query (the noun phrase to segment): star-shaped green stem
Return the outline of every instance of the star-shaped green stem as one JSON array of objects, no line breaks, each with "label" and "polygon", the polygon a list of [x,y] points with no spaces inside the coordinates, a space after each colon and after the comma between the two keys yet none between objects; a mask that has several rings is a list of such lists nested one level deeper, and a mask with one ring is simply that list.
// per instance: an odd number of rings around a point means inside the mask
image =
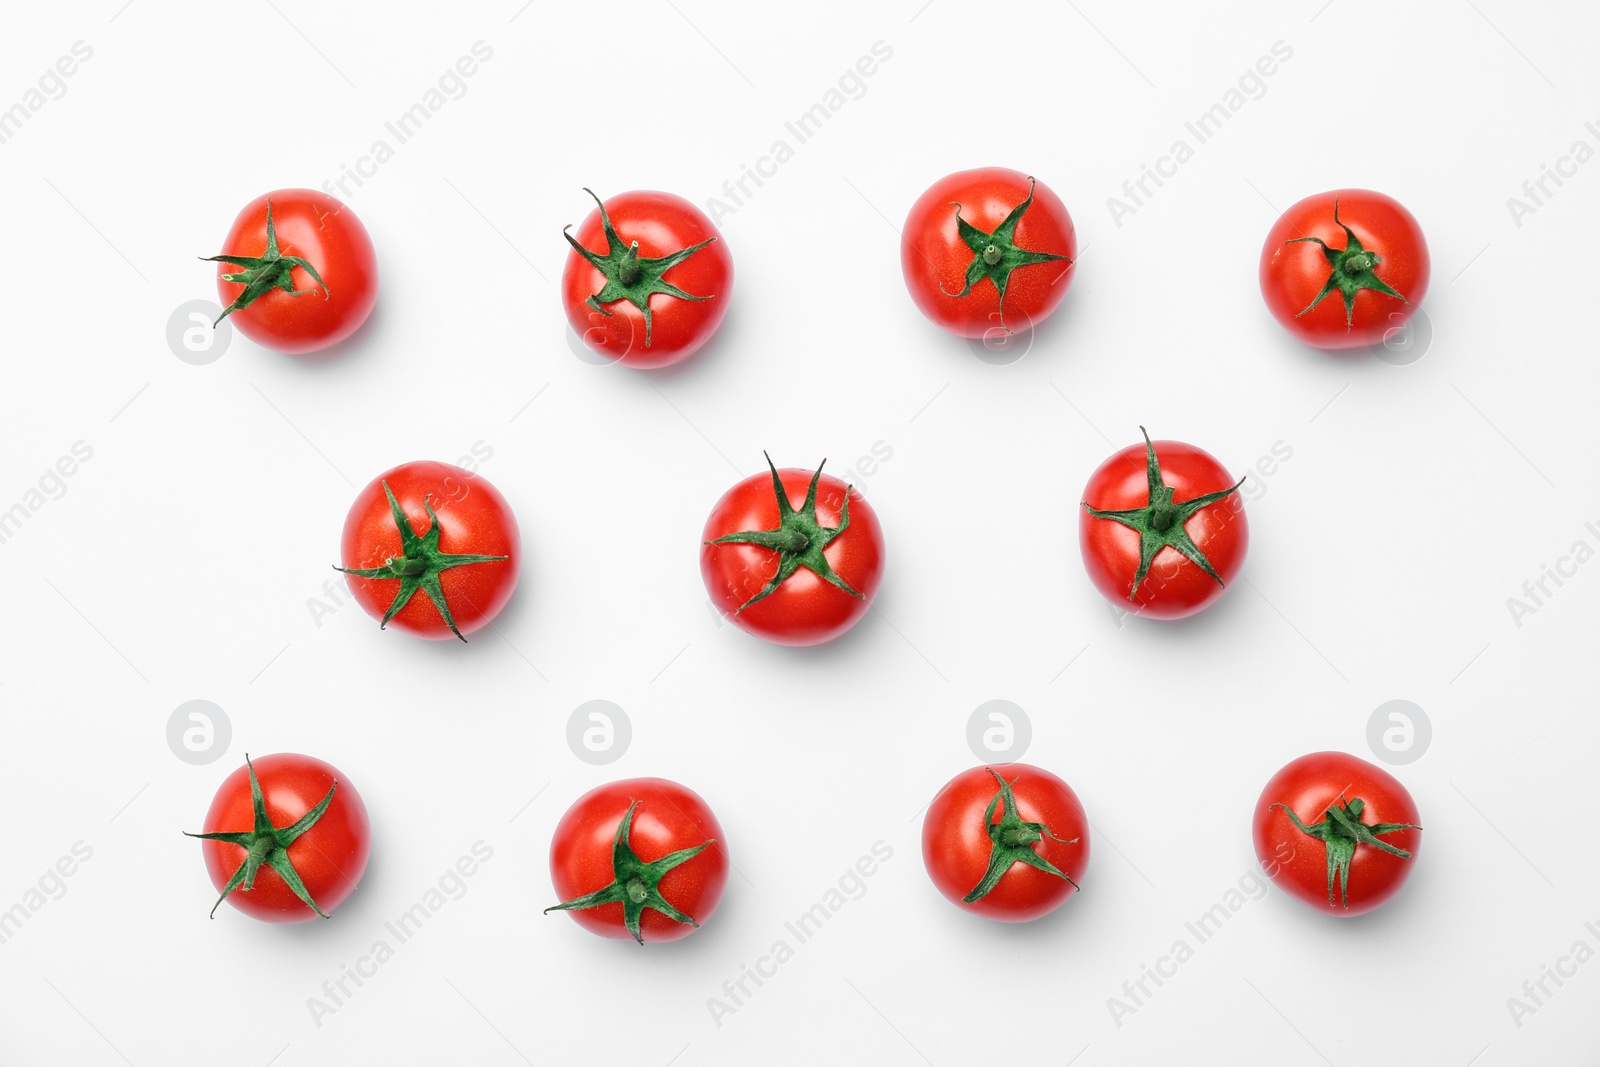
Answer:
[{"label": "star-shaped green stem", "polygon": [[419,589],[425,592],[451,630],[462,642],[467,640],[457,628],[438,576],[444,571],[459,566],[508,560],[508,556],[444,553],[439,549],[440,531],[437,517],[431,505],[431,495],[424,498],[424,507],[430,520],[429,528],[423,535],[417,535],[385,481],[383,485],[402,544],[402,555],[388,558],[382,567],[361,569],[333,568],[347,574],[367,579],[391,579],[401,581],[400,589],[380,623],[382,629],[408,603]]},{"label": "star-shaped green stem", "polygon": [[1411,858],[1410,852],[1380,840],[1382,835],[1409,829],[1420,830],[1420,826],[1396,823],[1363,824],[1360,820],[1366,804],[1360,797],[1345,802],[1341,794],[1340,801],[1327,808],[1323,819],[1308,826],[1284,803],[1272,803],[1271,807],[1280,808],[1288,815],[1298,830],[1323,842],[1326,854],[1328,903],[1333,904],[1333,890],[1336,874],[1339,880],[1341,904],[1348,910],[1348,883],[1350,864],[1358,846],[1367,845],[1403,859]]},{"label": "star-shaped green stem", "polygon": [[1146,576],[1154,558],[1164,548],[1172,548],[1201,568],[1220,585],[1224,583],[1207,558],[1190,537],[1183,525],[1200,510],[1223,499],[1238,490],[1244,478],[1229,488],[1181,502],[1174,502],[1174,490],[1165,485],[1154,449],[1146,431],[1141,427],[1146,446],[1149,502],[1145,507],[1119,511],[1103,511],[1083,502],[1083,506],[1091,516],[1117,522],[1137,532],[1140,537],[1140,560],[1127,598],[1134,602],[1139,586]]},{"label": "star-shaped green stem", "polygon": [[1316,236],[1291,239],[1285,243],[1309,242],[1317,244],[1331,268],[1329,277],[1309,305],[1295,316],[1301,316],[1312,310],[1329,294],[1337,291],[1341,294],[1346,311],[1347,331],[1351,328],[1356,294],[1363,289],[1373,290],[1398,299],[1409,305],[1406,297],[1378,277],[1375,271],[1381,260],[1376,253],[1365,250],[1355,233],[1339,219],[1338,198],[1335,199],[1334,222],[1345,230],[1347,241],[1345,249],[1333,249]]},{"label": "star-shaped green stem", "polygon": [[564,228],[563,235],[574,250],[603,274],[605,282],[601,290],[587,298],[586,304],[605,315],[613,315],[603,305],[626,299],[642,312],[646,325],[645,348],[651,346],[652,316],[649,299],[657,293],[684,300],[703,301],[714,299],[714,294],[702,296],[690,294],[663,279],[663,274],[715,241],[715,237],[660,258],[647,258],[639,255],[637,241],[624,245],[613,227],[605,206],[591,190],[584,188],[598,204],[607,247],[603,255],[593,252],[583,246],[567,232],[571,227]]},{"label": "star-shaped green stem", "polygon": [[613,845],[613,865],[614,881],[601,889],[545,909],[545,914],[557,910],[582,910],[610,903],[622,903],[626,929],[639,944],[643,944],[641,918],[646,908],[659,912],[676,922],[698,927],[698,921],[675,907],[662,896],[657,887],[666,873],[686,862],[714,843],[716,839],[709,839],[699,845],[679,850],[648,863],[641,860],[629,843],[633,818],[641,802],[633,800],[617,828]]},{"label": "star-shaped green stem", "polygon": [[[995,770],[987,768],[998,784],[1000,790],[989,803],[984,814],[984,824],[991,841],[991,851],[987,869],[981,881],[962,900],[968,903],[975,902],[990,893],[1015,863],[1021,862],[1067,881],[1078,889],[1078,884],[1037,852],[1035,846],[1045,838],[1066,844],[1076,843],[1078,839],[1063,839],[1053,834],[1045,823],[1024,822],[1017,811],[1012,788],[1016,779],[1009,783]],[[991,822],[998,806],[1004,804],[1000,822]]]},{"label": "star-shaped green stem", "polygon": [[241,832],[216,832],[184,835],[200,839],[222,841],[238,845],[246,850],[245,859],[231,877],[211,910],[211,918],[226,896],[239,889],[246,891],[253,889],[260,869],[264,864],[275,871],[303,903],[323,918],[329,918],[314,901],[286,852],[288,847],[319,821],[330,805],[337,787],[336,780],[318,804],[290,826],[282,828],[274,827],[266,811],[263,795],[252,764],[246,755],[254,816],[252,830]]},{"label": "star-shaped green stem", "polygon": [[282,255],[279,248],[269,199],[267,203],[267,249],[261,257],[246,257],[227,254],[200,258],[209,262],[224,262],[243,268],[241,272],[221,275],[224,280],[245,285],[244,289],[216,320],[214,326],[235,311],[248,306],[272,289],[280,289],[294,296],[314,293],[316,289],[296,290],[292,278],[292,269],[298,267],[306,271],[323,291],[326,299],[331,299],[331,294],[315,267],[303,257]]},{"label": "star-shaped green stem", "polygon": [[993,283],[999,295],[1000,326],[1008,333],[1012,332],[1004,321],[1004,302],[1010,273],[1019,267],[1063,260],[1071,264],[1070,258],[1062,255],[1024,250],[1014,244],[1014,235],[1018,224],[1033,201],[1035,181],[1029,176],[1030,189],[1027,198],[1009,213],[999,226],[991,233],[982,232],[961,217],[962,206],[954,201],[959,238],[975,253],[966,270],[963,289],[957,293],[951,293],[941,285],[941,291],[955,298],[965,297],[981,279],[987,278]]},{"label": "star-shaped green stem", "polygon": [[825,460],[821,462],[812,477],[804,504],[797,510],[793,508],[778,473],[769,456],[764,452],[771,471],[773,486],[780,513],[779,526],[771,530],[738,532],[713,539],[705,544],[746,543],[768,548],[778,553],[779,561],[775,574],[761,590],[738,608],[736,614],[771,594],[801,567],[807,568],[832,585],[859,599],[865,598],[834,571],[824,556],[824,549],[849,528],[849,486],[846,487],[838,528],[828,528],[821,525],[816,514],[817,487]]}]

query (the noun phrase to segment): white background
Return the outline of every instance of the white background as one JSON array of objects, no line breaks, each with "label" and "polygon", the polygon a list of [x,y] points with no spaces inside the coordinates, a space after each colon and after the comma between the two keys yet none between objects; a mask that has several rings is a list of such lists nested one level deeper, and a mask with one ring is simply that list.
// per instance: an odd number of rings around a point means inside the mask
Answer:
[{"label": "white background", "polygon": [[[1595,933],[1593,650],[1600,564],[1586,563],[1517,627],[1506,602],[1598,525],[1593,307],[1600,163],[1587,163],[1518,227],[1505,203],[1598,121],[1594,9],[1578,3],[965,4],[950,0],[795,5],[781,15],[730,2],[402,5],[96,3],[11,6],[0,41],[0,106],[10,106],[79,39],[94,55],[0,150],[7,381],[0,430],[0,510],[81,439],[94,455],[0,550],[5,586],[0,909],[14,904],[78,840],[94,855],[0,950],[0,1063],[496,1064],[979,1063],[1562,1064],[1588,1062],[1600,964],[1586,964],[1518,1027],[1506,1000]],[[1249,819],[1259,787],[1287,759],[1325,747],[1363,754],[1372,709],[1395,697],[1416,701],[1434,722],[1433,747],[1397,773],[1420,803],[1426,842],[1404,894],[1368,919],[1332,922],[1276,892],[1249,902],[1120,1027],[1107,1005],[1253,867]],[[373,320],[331,359],[287,359],[242,339],[207,367],[181,363],[163,338],[173,308],[215,293],[209,264],[237,210],[263,191],[339,178],[480,39],[494,57],[349,199],[380,251],[383,291]],[[355,488],[409,458],[458,459],[480,441],[494,452],[480,469],[516,507],[528,556],[519,590],[499,626],[462,648],[384,632],[355,606],[312,620]],[[780,650],[717,623],[700,586],[696,538],[716,496],[762,461],[846,471],[880,441],[894,454],[859,485],[882,517],[890,555],[878,610],[831,648]],[[575,359],[554,283],[587,196],[658,187],[703,203],[785,136],[795,154],[720,224],[737,265],[736,302],[715,343],[681,369],[641,375]],[[1074,511],[1088,472],[1143,425],[1204,447],[1242,474],[1281,441],[1293,456],[1254,488],[1246,579],[1203,617],[1180,625],[1117,620],[1084,577]],[[917,194],[947,171],[994,163],[1036,173],[1073,211],[1083,248],[1074,289],[1019,363],[996,367],[921,319],[900,281],[897,228]],[[1074,784],[1097,831],[1085,890],[1045,922],[1009,928],[961,913],[936,894],[920,866],[920,810],[950,776],[976,762],[964,732],[975,706],[1012,699],[1032,717],[1031,761]],[[594,938],[548,906],[548,834],[569,802],[602,780],[660,773],[698,789],[720,814],[737,870],[720,912],[687,942],[643,948]],[[1255,263],[1275,213],[1308,193],[1351,184],[1389,191],[1417,214],[1434,255],[1431,348],[1407,367],[1297,347],[1261,307]],[[245,752],[307,751],[333,762],[364,795],[375,825],[374,859],[359,893],[329,922],[282,929],[219,910],[193,841],[215,787]],[[306,1006],[480,839],[494,858],[320,1028]],[[1294,56],[1120,228],[1106,204],[1281,39]],[[718,1027],[707,1006],[880,839],[894,851],[866,888]],[[595,697],[628,710],[633,747],[608,768],[583,764],[565,744],[567,716]],[[226,709],[234,739],[218,763],[191,767],[167,750],[167,716],[194,697]],[[806,145],[784,132],[880,39],[894,54]]]}]

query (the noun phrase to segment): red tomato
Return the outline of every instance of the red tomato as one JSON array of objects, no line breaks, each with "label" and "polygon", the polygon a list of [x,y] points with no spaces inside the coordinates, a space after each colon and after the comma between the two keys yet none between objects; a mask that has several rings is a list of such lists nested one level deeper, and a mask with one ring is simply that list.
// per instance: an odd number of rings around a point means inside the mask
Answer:
[{"label": "red tomato", "polygon": [[1418,221],[1400,203],[1381,193],[1357,189],[1343,189],[1311,196],[1296,203],[1278,219],[1266,238],[1260,261],[1260,288],[1269,310],[1282,326],[1302,342],[1325,350],[1376,345],[1407,322],[1425,297],[1430,275],[1430,258]]},{"label": "red tomato", "polygon": [[1254,846],[1264,869],[1277,885],[1317,910],[1343,917],[1367,913],[1392,898],[1410,875],[1420,842],[1420,816],[1411,795],[1391,774],[1373,764],[1342,752],[1326,751],[1306,755],[1287,764],[1267,784],[1256,806],[1253,825]]},{"label": "red tomato", "polygon": [[1004,922],[1029,922],[1053,911],[1075,892],[1089,862],[1089,826],[1083,807],[1070,787],[1057,776],[1031,765],[1017,763],[974,768],[957,775],[938,792],[924,818],[922,838],[923,859],[930,878],[947,899],[968,911]]},{"label": "red tomato", "polygon": [[1239,485],[1216,459],[1199,448],[1174,440],[1151,443],[1146,433],[1145,443],[1118,451],[1093,472],[1085,488],[1080,523],[1080,550],[1089,576],[1102,595],[1130,613],[1148,618],[1175,619],[1191,615],[1218,599],[1242,569],[1248,543],[1248,527],[1241,499],[1233,494]]},{"label": "red tomato", "polygon": [[733,263],[725,242],[710,219],[690,202],[667,192],[626,192],[603,203],[579,225],[576,236],[563,232],[571,246],[562,277],[563,304],[570,324],[587,346],[610,361],[637,368],[661,368],[689,357],[710,338],[726,315],[732,289]]},{"label": "red tomato", "polygon": [[398,466],[376,478],[359,493],[344,522],[341,555],[352,595],[370,615],[407,633],[429,639],[461,638],[489,624],[507,603],[517,583],[521,560],[519,530],[507,500],[483,477],[450,464],[418,460]]},{"label": "red tomato", "polygon": [[351,210],[332,197],[313,190],[289,189],[269,193],[248,204],[236,219],[224,242],[225,253],[206,259],[218,262],[218,293],[227,317],[252,341],[283,353],[302,354],[324,349],[347,338],[366,321],[377,300],[378,278],[374,248],[365,228]]},{"label": "red tomato", "polygon": [[249,761],[226,778],[214,796],[200,835],[205,865],[220,896],[211,915],[223,899],[251,917],[273,923],[297,923],[328,916],[350,896],[363,876],[370,853],[370,829],[366,808],[354,786],[331,765],[303,754],[276,754]]},{"label": "red tomato", "polygon": [[1060,303],[1072,281],[1077,248],[1074,225],[1064,204],[1047,186],[1018,171],[991,167],[953,173],[934,184],[913,204],[902,231],[901,254],[903,276],[914,301],[926,317],[952,334],[976,338],[996,332],[1026,331],[1049,316]]},{"label": "red tomato", "polygon": [[602,785],[581,796],[559,820],[550,848],[551,877],[560,903],[545,911],[565,910],[586,930],[606,938],[663,941],[686,938],[715,912],[725,889],[730,867],[722,830],[714,814],[699,795],[684,786],[662,778],[634,778]]},{"label": "red tomato", "polygon": [[743,630],[779,644],[801,646],[829,641],[848,630],[868,611],[882,580],[885,548],[879,520],[871,507],[838,478],[794,468],[775,469],[768,458],[771,475],[752,475],[729,489],[715,505],[704,527],[701,554],[701,575],[714,606]]}]

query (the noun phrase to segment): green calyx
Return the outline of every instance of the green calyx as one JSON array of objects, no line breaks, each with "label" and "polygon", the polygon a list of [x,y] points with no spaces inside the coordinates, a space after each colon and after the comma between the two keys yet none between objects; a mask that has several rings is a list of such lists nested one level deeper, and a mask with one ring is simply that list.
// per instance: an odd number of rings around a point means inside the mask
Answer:
[{"label": "green calyx", "polygon": [[650,863],[643,862],[630,846],[631,825],[640,801],[633,800],[618,826],[613,843],[613,882],[604,888],[545,909],[545,913],[587,909],[610,903],[622,903],[625,927],[638,944],[643,945],[641,918],[646,908],[656,911],[681,924],[698,927],[698,922],[692,917],[680,911],[663,897],[657,887],[666,873],[686,862],[714,843],[716,839],[709,839],[699,845],[676,851]]},{"label": "green calyx", "polygon": [[955,202],[958,236],[975,253],[967,268],[961,292],[951,293],[941,285],[941,291],[955,298],[964,297],[985,277],[992,282],[999,295],[1000,326],[1008,333],[1012,332],[1004,321],[1004,302],[1010,273],[1019,267],[1065,260],[1070,266],[1071,258],[1062,255],[1024,250],[1014,244],[1014,235],[1018,224],[1033,201],[1035,180],[1029,176],[1030,189],[1027,198],[1012,211],[992,233],[985,233],[961,218],[961,205]]},{"label": "green calyx", "polygon": [[398,593],[381,621],[381,629],[408,603],[419,589],[425,592],[453,633],[462,641],[467,641],[457,627],[441,585],[439,575],[445,570],[466,565],[505,561],[509,556],[443,553],[439,548],[440,530],[437,517],[431,505],[431,495],[424,498],[424,505],[430,521],[428,531],[417,536],[385,480],[383,487],[389,503],[393,519],[402,541],[402,555],[388,558],[381,567],[361,569],[333,568],[347,574],[367,579],[393,579],[401,582]]},{"label": "green calyx", "polygon": [[286,852],[288,847],[319,821],[330,805],[337,787],[337,780],[318,804],[293,824],[283,828],[274,827],[266,811],[263,795],[252,764],[246,755],[255,823],[250,831],[184,834],[198,839],[222,841],[237,845],[246,850],[246,857],[231,877],[211,910],[212,919],[223,900],[236,890],[252,890],[261,867],[267,866],[276,872],[303,903],[324,919],[329,918],[314,901]]},{"label": "green calyx", "polygon": [[652,316],[649,302],[651,295],[660,294],[688,301],[706,301],[714,298],[714,294],[702,296],[690,294],[663,279],[664,273],[715,241],[714,237],[663,257],[651,258],[639,256],[637,240],[624,246],[612,224],[603,202],[590,189],[584,189],[598,204],[607,247],[602,255],[583,247],[564,227],[563,235],[574,250],[599,271],[606,278],[602,290],[586,298],[586,304],[607,317],[613,315],[604,305],[626,299],[642,312],[646,326],[645,349],[651,346]]},{"label": "green calyx", "polygon": [[1403,859],[1411,859],[1411,853],[1381,840],[1380,836],[1408,829],[1421,830],[1420,826],[1396,823],[1363,824],[1360,820],[1366,804],[1360,797],[1345,801],[1341,793],[1340,801],[1327,808],[1323,819],[1308,826],[1284,803],[1273,803],[1270,807],[1283,809],[1299,831],[1324,843],[1326,856],[1328,903],[1332,907],[1334,882],[1337,874],[1340,887],[1340,904],[1348,910],[1348,884],[1350,864],[1358,846],[1367,845]]},{"label": "green calyx", "polygon": [[1382,261],[1376,253],[1365,250],[1354,232],[1339,219],[1339,203],[1336,197],[1334,212],[1335,223],[1345,230],[1347,241],[1345,249],[1333,249],[1317,237],[1294,238],[1285,243],[1311,242],[1319,246],[1331,269],[1329,277],[1309,305],[1297,314],[1297,318],[1309,312],[1331,293],[1340,292],[1346,312],[1347,332],[1352,326],[1355,295],[1362,290],[1373,290],[1398,299],[1409,305],[1406,297],[1378,277],[1374,270]]},{"label": "green calyx", "polygon": [[1092,516],[1117,522],[1137,532],[1140,537],[1140,561],[1127,597],[1132,602],[1156,555],[1164,548],[1172,548],[1199,567],[1220,585],[1224,584],[1205,555],[1188,535],[1184,524],[1200,510],[1231,495],[1243,484],[1244,478],[1229,488],[1182,502],[1174,502],[1174,490],[1165,484],[1153,446],[1145,429],[1141,427],[1146,446],[1149,502],[1145,507],[1119,511],[1104,511],[1082,503],[1087,512]]},{"label": "green calyx", "polygon": [[312,294],[316,289],[296,290],[292,278],[293,268],[298,267],[304,270],[315,280],[327,299],[331,299],[331,294],[315,267],[303,257],[282,255],[279,249],[270,198],[267,203],[267,249],[261,257],[245,257],[226,254],[200,258],[209,262],[224,262],[243,268],[240,272],[221,275],[224,280],[245,285],[244,289],[212,325],[217,325],[232,312],[248,306],[271,290],[280,289],[294,296]]},{"label": "green calyx", "polygon": [[736,614],[773,593],[802,566],[808,569],[830,584],[859,599],[864,599],[861,594],[835,573],[825,557],[824,550],[848,528],[850,486],[846,486],[838,528],[821,526],[816,514],[816,496],[819,479],[826,460],[819,464],[810,482],[804,503],[798,511],[792,505],[769,455],[764,452],[771,471],[774,492],[780,512],[779,527],[769,530],[745,531],[727,535],[705,542],[709,545],[734,543],[753,544],[773,550],[779,554],[779,565],[774,575],[762,589],[737,609]]},{"label": "green calyx", "polygon": [[[962,900],[967,903],[973,903],[991,892],[1013,865],[1020,862],[1065,880],[1078,889],[1078,884],[1037,852],[1035,846],[1045,838],[1066,844],[1076,843],[1078,839],[1062,839],[1052,833],[1046,824],[1023,821],[1017,811],[1012,788],[1016,780],[1008,783],[1000,774],[991,768],[986,768],[999,785],[999,791],[989,803],[984,814],[984,824],[991,841],[991,851],[988,866],[982,879]],[[1000,822],[992,822],[996,808],[1002,804],[1003,808]]]}]

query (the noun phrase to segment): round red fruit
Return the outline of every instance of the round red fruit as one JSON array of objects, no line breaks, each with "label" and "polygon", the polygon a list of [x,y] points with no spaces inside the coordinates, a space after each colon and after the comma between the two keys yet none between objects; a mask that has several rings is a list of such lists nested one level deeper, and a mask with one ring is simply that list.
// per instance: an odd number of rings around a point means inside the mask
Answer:
[{"label": "round red fruit", "polygon": [[370,615],[405,632],[428,639],[460,639],[490,623],[508,602],[517,584],[521,559],[519,531],[509,503],[484,477],[459,467],[429,460],[402,464],[372,480],[358,495],[346,517],[340,554],[352,595]]},{"label": "round red fruit", "polygon": [[579,925],[601,937],[653,942],[678,940],[691,934],[714,913],[726,888],[730,866],[721,826],[703,799],[690,789],[662,778],[636,778],[609,783],[587,792],[568,809],[556,827],[550,850],[551,876],[559,903],[545,911],[567,911]]},{"label": "round red fruit", "polygon": [[219,263],[217,284],[224,315],[247,337],[264,347],[290,354],[304,354],[327,348],[349,337],[367,320],[378,298],[378,275],[374,248],[367,231],[351,209],[324,193],[301,188],[272,191],[248,204],[239,214],[223,243],[224,254],[205,258]]},{"label": "round red fruit", "polygon": [[227,777],[217,791],[205,819],[203,833],[188,835],[202,839],[203,857],[214,888],[221,894],[212,908],[212,916],[223,900],[253,918],[272,923],[297,923],[330,916],[354,891],[367,867],[370,851],[370,829],[366,807],[353,785],[331,765],[312,757],[295,754],[276,754],[249,761]]},{"label": "round red fruit", "polygon": [[677,363],[700,349],[716,331],[727,311],[732,292],[733,263],[725,241],[709,218],[689,201],[665,192],[638,191],[621,194],[601,203],[579,224],[576,234],[564,233],[570,247],[562,278],[563,305],[572,328],[587,346],[606,361],[636,368],[655,368]]}]

